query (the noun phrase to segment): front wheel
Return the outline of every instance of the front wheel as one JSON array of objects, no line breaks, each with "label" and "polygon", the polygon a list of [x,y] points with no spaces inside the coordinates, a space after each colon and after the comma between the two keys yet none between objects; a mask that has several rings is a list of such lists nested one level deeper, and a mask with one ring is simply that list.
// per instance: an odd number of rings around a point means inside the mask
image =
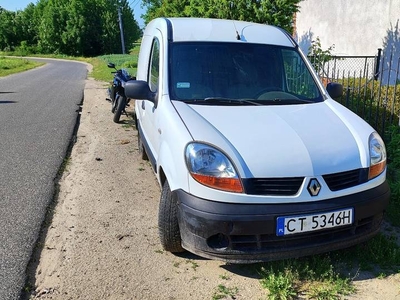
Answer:
[{"label": "front wheel", "polygon": [[114,112],[114,115],[113,120],[115,123],[119,123],[122,112],[125,110],[126,104],[126,98],[121,96],[120,96],[118,97],[117,97],[115,101],[116,101],[116,108]]},{"label": "front wheel", "polygon": [[108,89],[110,90],[109,92],[111,100],[111,112],[114,113],[115,113],[116,107],[117,102],[116,101],[118,97],[120,97],[116,92],[114,88],[112,88]]},{"label": "front wheel", "polygon": [[170,189],[168,181],[165,181],[164,185],[163,185],[160,199],[159,210],[158,224],[159,228],[159,238],[164,250],[174,253],[183,252],[184,250],[181,245],[181,239],[179,226],[178,221],[178,203],[177,199],[176,194],[172,193]]}]

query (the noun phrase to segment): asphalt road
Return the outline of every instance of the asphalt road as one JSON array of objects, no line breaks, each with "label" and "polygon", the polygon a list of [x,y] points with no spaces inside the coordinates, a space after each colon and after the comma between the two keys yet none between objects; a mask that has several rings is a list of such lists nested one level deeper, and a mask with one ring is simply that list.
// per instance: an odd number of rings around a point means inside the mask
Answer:
[{"label": "asphalt road", "polygon": [[83,99],[83,91],[87,74],[87,69],[85,64],[69,61],[45,60],[46,64],[42,67],[22,73],[0,78],[0,300],[18,299],[25,282],[25,272],[46,213],[46,209],[53,197],[54,191],[54,180],[62,163],[72,137],[77,119],[79,107]]}]

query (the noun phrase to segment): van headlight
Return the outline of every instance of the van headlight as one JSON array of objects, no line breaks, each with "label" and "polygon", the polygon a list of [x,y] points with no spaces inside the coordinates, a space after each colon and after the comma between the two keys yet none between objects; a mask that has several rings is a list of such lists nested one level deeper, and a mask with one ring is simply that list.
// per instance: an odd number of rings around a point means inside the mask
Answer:
[{"label": "van headlight", "polygon": [[382,139],[379,135],[378,133],[374,132],[370,135],[369,140],[369,146],[370,162],[369,175],[368,179],[372,179],[376,177],[382,173],[385,169],[386,165],[386,151],[384,143]]},{"label": "van headlight", "polygon": [[243,189],[241,182],[233,165],[225,154],[213,147],[205,144],[195,142],[187,145],[185,153],[186,162],[189,172],[194,179],[204,185],[213,188],[231,192],[242,193]]}]

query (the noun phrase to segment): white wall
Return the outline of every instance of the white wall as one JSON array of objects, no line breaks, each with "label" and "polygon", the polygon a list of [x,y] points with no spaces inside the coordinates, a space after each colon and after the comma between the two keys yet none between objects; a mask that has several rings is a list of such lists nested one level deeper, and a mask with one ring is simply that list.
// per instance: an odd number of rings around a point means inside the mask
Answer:
[{"label": "white wall", "polygon": [[396,68],[400,55],[400,0],[304,0],[300,2],[300,11],[297,15],[296,22],[296,30],[295,34],[298,42],[302,50],[306,53],[312,41],[319,36],[323,50],[332,45],[336,45],[332,53],[336,55],[361,56],[377,55],[377,48],[382,48],[386,62],[388,62],[391,51],[393,54],[393,61]]},{"label": "white wall", "polygon": [[[334,53],[338,55],[375,55],[378,48],[384,48],[384,44],[389,32],[395,31],[397,26],[397,38],[399,39],[400,0],[304,0],[300,2],[300,11],[297,15],[296,25],[298,42],[302,45],[319,36],[323,48],[327,48],[335,43],[335,48]],[[308,49],[301,48],[303,51]]]}]

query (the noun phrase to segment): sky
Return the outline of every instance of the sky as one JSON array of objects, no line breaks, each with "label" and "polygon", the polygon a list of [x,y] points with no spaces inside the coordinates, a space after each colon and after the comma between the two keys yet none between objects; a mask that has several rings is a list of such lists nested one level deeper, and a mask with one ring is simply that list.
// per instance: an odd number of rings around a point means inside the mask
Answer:
[{"label": "sky", "polygon": [[[24,10],[30,2],[31,3],[37,4],[37,0],[0,0],[0,6],[7,10],[13,11],[20,10]],[[144,13],[144,9],[141,8],[141,0],[130,0],[129,2],[131,7],[134,11],[135,18],[139,24],[140,28],[144,28],[144,22],[141,18],[140,16]]]}]

